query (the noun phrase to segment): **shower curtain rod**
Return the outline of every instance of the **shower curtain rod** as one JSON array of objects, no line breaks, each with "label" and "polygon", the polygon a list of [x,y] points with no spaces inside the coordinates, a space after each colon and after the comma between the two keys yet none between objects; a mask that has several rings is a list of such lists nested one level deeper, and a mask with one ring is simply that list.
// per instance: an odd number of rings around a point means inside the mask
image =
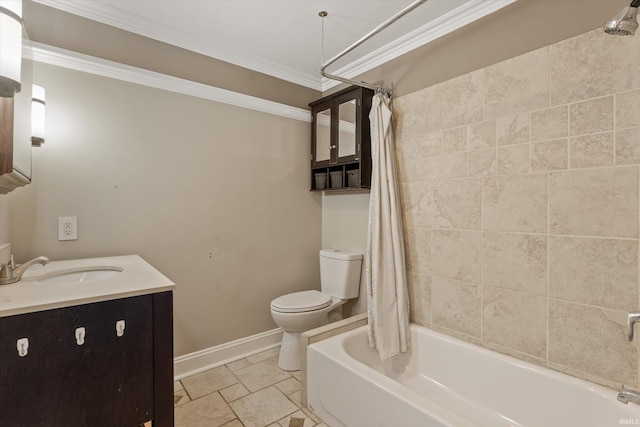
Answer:
[{"label": "shower curtain rod", "polygon": [[320,71],[321,75],[327,78],[340,81],[346,83],[355,85],[376,91],[380,91],[391,96],[391,90],[383,87],[370,84],[363,81],[357,81],[339,76],[333,75],[325,71],[326,68],[356,48],[386,28],[427,1],[429,0],[417,0],[384,22],[360,39],[321,66]]}]

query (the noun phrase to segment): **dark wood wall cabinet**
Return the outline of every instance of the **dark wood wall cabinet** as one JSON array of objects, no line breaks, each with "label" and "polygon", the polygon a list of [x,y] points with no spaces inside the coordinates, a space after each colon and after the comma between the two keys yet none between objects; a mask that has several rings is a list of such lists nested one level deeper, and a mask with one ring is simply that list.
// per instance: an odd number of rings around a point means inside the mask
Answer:
[{"label": "dark wood wall cabinet", "polygon": [[172,291],[3,317],[0,318],[0,421],[1,427],[46,427],[57,426],[80,427],[135,427],[151,420],[154,427],[173,427],[173,349],[172,326]]},{"label": "dark wood wall cabinet", "polygon": [[312,191],[339,191],[363,189],[370,188],[371,180],[371,153],[369,113],[371,108],[371,101],[374,93],[372,90],[356,86],[352,86],[309,104],[312,111],[311,164],[311,183],[310,187]]}]

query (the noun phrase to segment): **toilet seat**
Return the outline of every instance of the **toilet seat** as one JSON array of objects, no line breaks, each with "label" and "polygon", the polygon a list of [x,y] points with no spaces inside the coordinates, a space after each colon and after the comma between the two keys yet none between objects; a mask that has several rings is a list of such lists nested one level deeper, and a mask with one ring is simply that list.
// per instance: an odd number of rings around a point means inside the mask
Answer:
[{"label": "toilet seat", "polygon": [[274,299],[271,303],[272,310],[283,313],[297,313],[315,311],[328,307],[331,303],[331,297],[316,290],[308,290],[284,295]]}]

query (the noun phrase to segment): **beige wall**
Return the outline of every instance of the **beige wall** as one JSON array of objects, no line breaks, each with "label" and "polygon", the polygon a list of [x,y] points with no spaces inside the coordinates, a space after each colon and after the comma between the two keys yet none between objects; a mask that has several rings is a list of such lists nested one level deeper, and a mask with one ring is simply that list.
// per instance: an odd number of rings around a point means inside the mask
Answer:
[{"label": "beige wall", "polygon": [[[332,248],[351,251],[364,254],[366,250],[368,223],[369,191],[364,191],[360,193],[340,193],[336,194],[324,193],[322,200],[322,248]],[[367,304],[366,289],[361,279],[360,293],[357,300],[346,303],[343,312],[344,316],[367,312]]]},{"label": "beige wall", "polygon": [[[18,262],[41,254],[56,259],[80,258],[137,253],[175,282],[175,352],[177,356],[275,328],[269,312],[269,302],[280,294],[319,287],[318,254],[321,243],[321,196],[308,190],[309,123],[236,107],[38,63],[35,68],[36,80],[47,89],[47,140],[43,147],[34,150],[32,184],[2,197],[0,210],[10,203],[11,242]],[[78,216],[78,241],[57,241],[57,216]]]},{"label": "beige wall", "polygon": [[315,90],[193,52],[68,13],[28,0],[24,0],[24,20],[30,39],[34,41],[93,56],[229,90],[285,104],[308,109],[308,103],[320,97],[320,93]]},{"label": "beige wall", "polygon": [[640,146],[640,57],[629,53],[640,50],[640,38],[609,37],[599,29],[586,34],[501,62],[395,100],[398,160],[405,221],[413,320],[481,345],[612,387],[638,384],[638,352],[635,344],[625,340],[626,313],[638,309],[638,218]]}]

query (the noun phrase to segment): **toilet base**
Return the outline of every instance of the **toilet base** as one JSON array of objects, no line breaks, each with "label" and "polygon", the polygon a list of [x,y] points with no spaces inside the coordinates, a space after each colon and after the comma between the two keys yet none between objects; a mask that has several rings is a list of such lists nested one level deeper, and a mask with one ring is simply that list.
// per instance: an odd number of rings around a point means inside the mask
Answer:
[{"label": "toilet base", "polygon": [[283,370],[288,371],[295,371],[301,369],[300,333],[293,333],[284,331],[278,361],[278,367]]}]

